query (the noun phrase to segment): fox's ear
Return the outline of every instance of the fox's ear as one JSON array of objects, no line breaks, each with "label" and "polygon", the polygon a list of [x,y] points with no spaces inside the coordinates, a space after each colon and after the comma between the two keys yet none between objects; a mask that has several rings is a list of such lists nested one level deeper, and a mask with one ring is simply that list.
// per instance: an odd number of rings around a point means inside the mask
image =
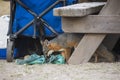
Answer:
[{"label": "fox's ear", "polygon": [[44,40],[44,44],[46,44],[47,45],[49,41],[46,39]]},{"label": "fox's ear", "polygon": [[48,45],[48,40],[46,39],[43,41],[41,41],[41,44],[44,45]]}]

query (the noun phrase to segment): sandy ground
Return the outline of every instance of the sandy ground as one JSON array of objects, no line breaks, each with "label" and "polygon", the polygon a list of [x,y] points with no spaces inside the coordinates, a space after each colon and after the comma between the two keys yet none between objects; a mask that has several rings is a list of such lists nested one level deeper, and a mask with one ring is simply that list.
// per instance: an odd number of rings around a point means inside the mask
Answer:
[{"label": "sandy ground", "polygon": [[[0,60],[0,80],[120,80],[120,63],[88,63],[77,65],[54,65],[50,64],[38,65],[17,65],[13,62],[14,63],[8,63],[4,60]],[[5,16],[5,14],[9,14],[9,1],[4,1],[0,0],[0,16],[4,14]]]},{"label": "sandy ground", "polygon": [[79,65],[54,65],[50,64],[38,65],[17,65],[13,62],[14,63],[7,63],[6,61],[2,60],[0,60],[0,80],[120,80],[120,63],[93,63],[95,64],[91,63],[87,63]]},{"label": "sandy ground", "polygon": [[5,15],[9,15],[10,14],[9,7],[10,9],[10,5],[9,1],[6,1],[0,0],[0,16]]}]

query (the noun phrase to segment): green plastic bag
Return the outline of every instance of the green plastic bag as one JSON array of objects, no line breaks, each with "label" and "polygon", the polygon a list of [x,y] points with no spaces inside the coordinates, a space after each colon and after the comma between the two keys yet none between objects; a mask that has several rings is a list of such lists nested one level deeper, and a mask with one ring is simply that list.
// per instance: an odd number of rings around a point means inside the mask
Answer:
[{"label": "green plastic bag", "polygon": [[43,64],[47,63],[58,64],[65,64],[65,60],[63,56],[61,54],[55,55],[50,55],[50,57],[46,60],[44,55],[38,56],[40,55],[34,54],[32,54],[32,55],[28,57],[28,58],[23,60],[21,59],[16,59],[15,63],[16,61],[16,64],[22,65],[25,64],[31,65],[36,64]]},{"label": "green plastic bag", "polygon": [[41,64],[45,63],[45,57],[42,55],[40,56],[36,54],[32,54],[31,56],[26,59],[22,60],[23,59],[16,59],[15,63],[16,61],[16,64],[22,65],[25,64],[33,65],[34,64]]}]

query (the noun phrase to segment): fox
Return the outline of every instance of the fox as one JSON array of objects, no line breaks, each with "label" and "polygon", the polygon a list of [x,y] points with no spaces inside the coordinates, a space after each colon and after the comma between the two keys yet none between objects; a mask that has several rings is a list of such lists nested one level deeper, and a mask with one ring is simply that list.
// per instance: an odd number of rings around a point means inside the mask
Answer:
[{"label": "fox", "polygon": [[[42,45],[43,45],[43,52],[48,56],[53,53],[56,52],[61,52],[61,54],[65,59],[67,63],[74,50],[77,46],[82,38],[84,34],[78,33],[64,33],[62,34],[61,34],[55,38],[49,41],[47,40],[44,41]],[[104,58],[109,62],[110,62],[114,61],[114,57],[112,53],[108,50],[107,49],[102,43],[100,46],[96,51],[93,56],[94,58],[94,62],[98,62],[98,56],[100,56]]]},{"label": "fox", "polygon": [[71,55],[74,50],[74,48],[76,48],[78,44],[82,37],[82,35],[69,33],[70,34],[66,33],[62,33],[64,34],[61,34],[55,38],[51,40],[50,41],[46,40],[42,43],[43,47],[43,52],[46,53],[47,57],[48,56],[54,52],[61,52],[62,56],[64,57],[66,61],[68,61]]}]

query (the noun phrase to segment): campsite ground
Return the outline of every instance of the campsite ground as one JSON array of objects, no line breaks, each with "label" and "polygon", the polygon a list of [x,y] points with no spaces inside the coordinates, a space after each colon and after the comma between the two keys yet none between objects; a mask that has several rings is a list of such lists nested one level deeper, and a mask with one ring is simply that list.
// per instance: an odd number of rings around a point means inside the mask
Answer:
[{"label": "campsite ground", "polygon": [[9,8],[10,5],[9,1],[5,0],[7,1],[0,0],[0,16],[4,15],[8,15],[10,13]]},{"label": "campsite ground", "polygon": [[[66,65],[68,64],[62,65],[54,65],[50,64],[38,65],[18,65],[13,62],[11,63],[7,63],[6,60],[0,60],[0,80],[49,80],[47,79],[52,80],[120,80],[120,62],[116,63],[88,63],[77,65]],[[4,1],[0,0],[0,16],[7,14],[9,14],[9,1]]]},{"label": "campsite ground", "polygon": [[55,65],[51,64],[35,65],[17,65],[13,62],[14,63],[8,63],[4,60],[0,60],[0,80],[120,80],[120,63],[88,63],[77,65]]}]

